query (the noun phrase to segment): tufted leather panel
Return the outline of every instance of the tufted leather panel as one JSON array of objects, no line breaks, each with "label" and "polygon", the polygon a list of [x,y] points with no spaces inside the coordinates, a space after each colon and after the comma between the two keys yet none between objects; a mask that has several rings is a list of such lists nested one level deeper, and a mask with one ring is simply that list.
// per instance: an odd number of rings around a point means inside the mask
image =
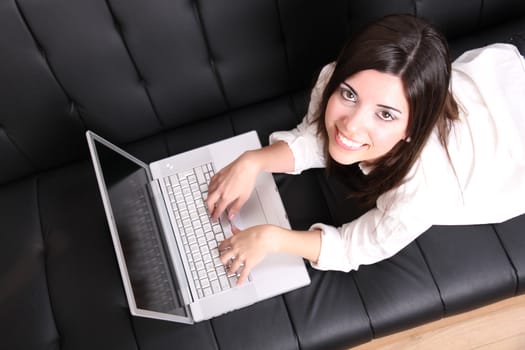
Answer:
[{"label": "tufted leather panel", "polygon": [[443,316],[442,305],[439,292],[420,251],[417,244],[413,243],[391,258],[373,265],[361,267],[355,274],[355,279],[362,296],[364,305],[370,318],[371,326],[376,337],[386,335],[402,329],[438,319]]},{"label": "tufted leather panel", "polygon": [[520,216],[499,224],[495,224],[494,228],[509,259],[512,266],[516,273],[517,276],[516,293],[525,293],[525,254],[523,254],[525,247],[525,215]]},{"label": "tufted leather panel", "polygon": [[[373,333],[367,312],[362,302],[359,291],[353,278],[344,273],[331,271],[323,272],[309,269],[312,283],[311,287],[299,290],[286,294],[284,298],[288,307],[290,319],[292,320],[300,348],[309,350],[318,349],[332,349],[347,348],[353,345],[368,341],[373,338]],[[328,323],[331,327],[324,327]]]},{"label": "tufted leather panel", "polygon": [[[86,156],[85,143],[82,139],[83,124],[78,117],[78,111],[55,77],[54,71],[50,69],[44,49],[36,42],[32,31],[28,28],[26,20],[15,1],[1,1],[0,6],[0,61],[0,110],[0,164],[7,164],[0,171],[0,184],[73,159],[81,154]],[[31,128],[27,127],[30,122]]]},{"label": "tufted leather panel", "polygon": [[448,315],[471,309],[490,302],[512,296],[515,292],[517,283],[516,275],[491,225],[478,225],[474,226],[457,226],[451,227],[435,226],[422,236],[418,240],[430,270],[439,290],[443,303],[445,314]]},{"label": "tufted leather panel", "polygon": [[1,252],[0,257],[0,308],[0,333],[4,335],[2,345],[7,349],[40,349],[53,346],[57,347],[60,340],[58,331],[54,321],[54,313],[48,290],[49,285],[47,280],[46,251],[47,246],[42,233],[42,225],[40,218],[36,179],[29,179],[12,184],[9,188],[4,187],[0,189],[0,210],[1,214],[0,239]]}]

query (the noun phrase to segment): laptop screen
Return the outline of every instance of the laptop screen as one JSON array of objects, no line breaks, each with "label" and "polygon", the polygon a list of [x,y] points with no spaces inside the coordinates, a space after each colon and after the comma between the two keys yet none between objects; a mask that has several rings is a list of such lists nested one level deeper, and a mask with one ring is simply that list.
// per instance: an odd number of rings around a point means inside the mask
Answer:
[{"label": "laptop screen", "polygon": [[160,233],[156,214],[153,207],[148,175],[145,169],[139,164],[94,139],[94,141],[108,196],[131,283],[136,304],[138,308],[146,310],[176,314],[185,314],[174,286],[175,282],[171,268],[166,257],[165,243]]}]

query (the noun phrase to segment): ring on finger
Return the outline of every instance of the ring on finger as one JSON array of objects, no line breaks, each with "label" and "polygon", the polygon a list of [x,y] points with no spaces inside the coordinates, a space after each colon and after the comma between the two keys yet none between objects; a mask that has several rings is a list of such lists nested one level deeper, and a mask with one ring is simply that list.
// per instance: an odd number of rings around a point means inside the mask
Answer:
[{"label": "ring on finger", "polygon": [[232,273],[226,276],[229,278],[234,277],[239,278],[241,274],[239,273],[241,272],[237,271],[233,273]]}]

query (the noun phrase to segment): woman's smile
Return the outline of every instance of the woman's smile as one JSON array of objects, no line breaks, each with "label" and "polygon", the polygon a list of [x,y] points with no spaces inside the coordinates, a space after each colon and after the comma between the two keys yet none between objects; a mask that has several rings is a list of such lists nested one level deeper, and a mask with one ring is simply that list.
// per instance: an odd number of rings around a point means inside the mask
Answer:
[{"label": "woman's smile", "polygon": [[362,143],[352,139],[348,138],[341,133],[337,127],[335,127],[336,135],[335,134],[335,139],[339,146],[348,151],[357,151],[362,150],[368,148],[368,146],[366,143]]}]

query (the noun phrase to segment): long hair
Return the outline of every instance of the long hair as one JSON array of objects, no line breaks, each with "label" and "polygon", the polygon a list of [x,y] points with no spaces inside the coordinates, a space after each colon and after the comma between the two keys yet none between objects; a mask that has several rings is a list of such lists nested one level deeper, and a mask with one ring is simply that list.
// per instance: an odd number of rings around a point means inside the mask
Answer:
[{"label": "long hair", "polygon": [[370,69],[394,75],[401,79],[409,106],[409,118],[406,133],[407,138],[398,142],[389,152],[377,159],[366,162],[372,170],[359,181],[348,185],[355,190],[350,195],[361,199],[366,206],[373,205],[381,194],[400,185],[419,156],[432,131],[437,128],[439,139],[448,155],[447,138],[452,121],[458,118],[458,107],[449,90],[451,67],[447,42],[443,35],[427,22],[412,15],[390,15],[368,25],[344,46],[336,62],[334,71],[324,90],[318,111],[317,126],[319,134],[325,141],[325,153],[328,164],[327,169],[343,181],[354,181],[355,177],[349,176],[352,172],[349,166],[337,165],[328,152],[328,137],[325,125],[325,112],[328,100],[344,80],[361,71]]}]

